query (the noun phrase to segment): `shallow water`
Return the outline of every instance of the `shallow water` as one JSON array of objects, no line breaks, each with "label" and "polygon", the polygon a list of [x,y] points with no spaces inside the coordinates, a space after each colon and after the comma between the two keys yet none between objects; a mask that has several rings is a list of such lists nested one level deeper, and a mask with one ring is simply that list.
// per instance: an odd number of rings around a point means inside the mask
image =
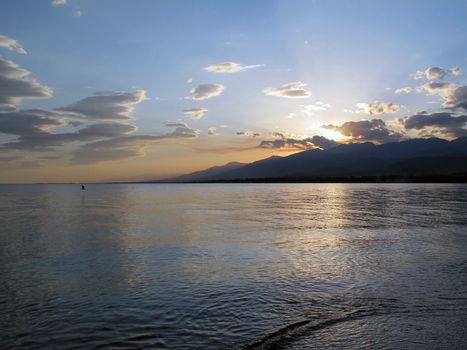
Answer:
[{"label": "shallow water", "polygon": [[247,349],[358,349],[466,349],[467,343],[467,184],[139,184],[135,185],[88,185],[85,192],[75,185],[44,185],[0,186],[0,336],[2,348],[37,349],[165,348],[178,349],[242,348]]}]

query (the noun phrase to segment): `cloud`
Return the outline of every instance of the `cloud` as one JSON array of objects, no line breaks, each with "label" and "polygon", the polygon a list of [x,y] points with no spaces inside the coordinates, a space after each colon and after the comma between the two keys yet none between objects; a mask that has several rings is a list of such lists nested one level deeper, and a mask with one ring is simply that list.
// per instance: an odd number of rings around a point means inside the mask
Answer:
[{"label": "cloud", "polygon": [[405,86],[407,87],[402,87],[395,90],[395,93],[398,94],[408,94],[412,92],[413,90],[413,88],[409,86]]},{"label": "cloud", "polygon": [[14,155],[16,156],[0,156],[0,162],[8,162],[15,161],[22,158],[23,157],[18,156]]},{"label": "cloud", "polygon": [[449,73],[442,68],[438,67],[431,67],[425,70],[425,75],[428,80],[442,79]]},{"label": "cloud", "polygon": [[43,110],[35,109],[33,110],[15,111],[3,113],[0,113],[0,132],[6,134],[18,136],[17,140],[0,146],[0,149],[23,149],[34,150],[49,147],[50,143],[44,140],[50,135],[49,130],[56,127],[64,125],[63,121],[59,119],[55,113]]},{"label": "cloud", "polygon": [[439,67],[430,67],[423,71],[418,70],[414,75],[413,73],[413,78],[416,80],[424,79],[431,80],[441,80],[445,78],[445,77],[449,75],[458,76],[462,74],[462,70],[458,67],[454,67],[450,69],[446,69]]},{"label": "cloud", "polygon": [[134,106],[146,100],[146,92],[143,90],[137,90],[132,92],[107,92],[84,98],[68,106],[56,109],[57,111],[66,112],[75,117],[91,120],[121,120],[130,119]]},{"label": "cloud", "polygon": [[157,136],[157,137],[162,138],[195,138],[199,135],[199,130],[195,129],[192,128],[185,123],[181,122],[173,123],[174,122],[169,122],[165,124],[165,126],[170,127],[175,127],[175,130],[172,132],[161,136]]},{"label": "cloud", "polygon": [[460,76],[462,73],[461,69],[459,68],[461,67],[452,67],[454,68],[450,69],[450,73],[454,76]]},{"label": "cloud", "polygon": [[0,47],[2,47],[6,48],[11,51],[14,51],[21,54],[27,54],[27,51],[21,46],[17,40],[10,38],[6,36],[0,35]]},{"label": "cloud", "polygon": [[253,137],[259,137],[261,134],[257,132],[251,131],[238,131],[240,132],[236,132],[236,135],[240,136]]},{"label": "cloud", "polygon": [[346,122],[339,126],[333,125],[324,125],[320,127],[340,132],[343,135],[349,137],[358,142],[365,142],[367,141],[377,143],[382,143],[398,141],[404,136],[401,133],[388,129],[385,123],[382,119],[371,119],[373,120],[352,121]]},{"label": "cloud", "polygon": [[243,65],[239,63],[233,62],[224,62],[220,63],[214,64],[208,66],[203,69],[210,72],[219,73],[235,73],[243,71],[260,67],[264,66],[263,64],[255,65]]},{"label": "cloud", "polygon": [[77,164],[86,164],[107,161],[118,160],[135,157],[144,156],[147,147],[159,141],[167,139],[189,139],[196,138],[200,134],[198,130],[190,128],[187,124],[179,122],[167,122],[166,126],[176,128],[172,132],[161,135],[145,135],[123,136],[86,144],[72,152],[72,163]]},{"label": "cloud", "polygon": [[201,119],[208,110],[205,108],[189,108],[191,109],[186,109],[183,111],[188,117],[192,119],[197,120]]},{"label": "cloud", "polygon": [[22,168],[26,169],[31,168],[36,168],[42,166],[42,165],[39,161],[29,160],[30,161],[25,161],[21,162],[18,166],[18,168]]},{"label": "cloud", "polygon": [[348,113],[357,114],[369,114],[371,115],[386,114],[399,112],[400,106],[394,103],[385,103],[376,101],[372,103],[357,103],[356,105],[357,109],[353,110],[349,109],[344,109],[344,112]]},{"label": "cloud", "polygon": [[12,149],[32,151],[47,151],[66,143],[78,141],[89,141],[98,139],[115,137],[128,134],[136,131],[136,127],[128,124],[114,123],[101,123],[88,125],[76,131],[63,133],[52,133],[51,130],[57,127],[66,125],[66,122],[61,118],[57,112],[35,109],[23,110],[4,113],[0,113],[0,132],[17,136],[17,139],[8,143],[0,145],[0,149]]},{"label": "cloud", "polygon": [[368,104],[368,114],[373,115],[385,114],[398,112],[400,108],[398,104],[392,103],[385,103],[376,101],[372,103]]},{"label": "cloud", "polygon": [[52,5],[55,6],[65,5],[67,4],[67,0],[52,0]]},{"label": "cloud", "polygon": [[309,116],[313,115],[315,111],[323,111],[328,110],[331,106],[330,104],[319,101],[318,101],[313,104],[306,105],[302,105],[302,112]]},{"label": "cloud", "polygon": [[308,84],[298,81],[296,82],[292,82],[281,86],[276,88],[270,87],[264,89],[263,92],[267,95],[271,96],[275,96],[289,98],[306,98],[310,97],[311,93],[307,90],[305,88]]},{"label": "cloud", "polygon": [[430,94],[437,94],[443,97],[444,101],[443,106],[450,109],[462,108],[467,110],[467,85],[460,86],[452,83],[434,82],[430,82],[419,87],[419,91],[424,91]]},{"label": "cloud", "polygon": [[205,100],[219,95],[223,92],[224,88],[224,86],[219,84],[201,84],[196,87],[190,90],[190,95],[184,98],[187,98],[185,99],[198,100]]},{"label": "cloud", "polygon": [[467,111],[467,86],[458,86],[448,91],[446,95],[445,96],[445,100],[443,104],[445,107],[450,108],[462,108]]},{"label": "cloud", "polygon": [[209,127],[207,131],[208,135],[216,135],[216,129],[217,131],[216,127]]},{"label": "cloud", "polygon": [[461,115],[448,112],[441,112],[428,114],[428,113],[424,111],[405,118],[402,118],[397,121],[407,130],[417,130],[419,136],[438,136],[452,138],[467,136],[467,131],[466,127],[467,119],[467,115]]},{"label": "cloud", "polygon": [[312,149],[328,149],[339,145],[339,143],[333,140],[328,139],[322,136],[318,136],[316,135],[312,137],[300,139],[291,137],[286,137],[284,134],[275,132],[277,133],[272,133],[272,135],[278,138],[274,140],[263,140],[258,146],[258,148],[271,149],[276,149],[282,151],[292,152],[293,151],[300,151]]},{"label": "cloud", "polygon": [[82,12],[81,10],[77,10],[72,14],[76,17],[80,17],[82,16]]},{"label": "cloud", "polygon": [[22,99],[29,99],[48,98],[52,97],[52,91],[49,87],[42,85],[34,79],[30,77],[30,72],[11,61],[3,59],[0,55],[0,110],[15,110]]}]

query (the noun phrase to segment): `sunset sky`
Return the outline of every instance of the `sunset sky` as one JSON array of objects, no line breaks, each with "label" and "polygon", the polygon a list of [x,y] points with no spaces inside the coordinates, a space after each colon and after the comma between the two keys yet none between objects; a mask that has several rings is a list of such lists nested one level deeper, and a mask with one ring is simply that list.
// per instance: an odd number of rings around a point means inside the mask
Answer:
[{"label": "sunset sky", "polygon": [[451,139],[467,135],[467,77],[467,1],[300,1],[52,0],[2,0],[0,4],[0,182],[78,182],[156,179],[236,161],[248,162],[274,155],[285,155],[305,149],[328,147],[330,141],[386,143],[416,137],[439,137]]}]

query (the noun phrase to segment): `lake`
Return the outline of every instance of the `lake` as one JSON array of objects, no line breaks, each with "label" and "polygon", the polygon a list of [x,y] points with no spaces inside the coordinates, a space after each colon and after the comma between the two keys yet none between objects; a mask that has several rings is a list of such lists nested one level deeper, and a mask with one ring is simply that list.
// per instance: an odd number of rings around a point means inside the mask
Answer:
[{"label": "lake", "polygon": [[3,349],[302,349],[466,349],[467,343],[467,184],[124,184],[90,185],[82,192],[80,185],[0,185],[0,338]]}]

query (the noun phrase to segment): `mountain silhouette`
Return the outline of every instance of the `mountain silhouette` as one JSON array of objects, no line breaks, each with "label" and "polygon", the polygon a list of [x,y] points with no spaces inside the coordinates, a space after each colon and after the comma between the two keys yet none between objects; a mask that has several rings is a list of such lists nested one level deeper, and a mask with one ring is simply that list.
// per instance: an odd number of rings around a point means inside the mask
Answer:
[{"label": "mountain silhouette", "polygon": [[178,182],[242,181],[265,179],[269,181],[279,180],[312,180],[357,177],[417,177],[454,176],[467,177],[467,136],[451,141],[436,138],[416,139],[378,145],[369,142],[363,143],[342,144],[326,150],[315,149],[293,154],[285,157],[279,157],[275,156],[247,164],[233,162],[220,167],[216,167],[170,179],[167,181]]}]

